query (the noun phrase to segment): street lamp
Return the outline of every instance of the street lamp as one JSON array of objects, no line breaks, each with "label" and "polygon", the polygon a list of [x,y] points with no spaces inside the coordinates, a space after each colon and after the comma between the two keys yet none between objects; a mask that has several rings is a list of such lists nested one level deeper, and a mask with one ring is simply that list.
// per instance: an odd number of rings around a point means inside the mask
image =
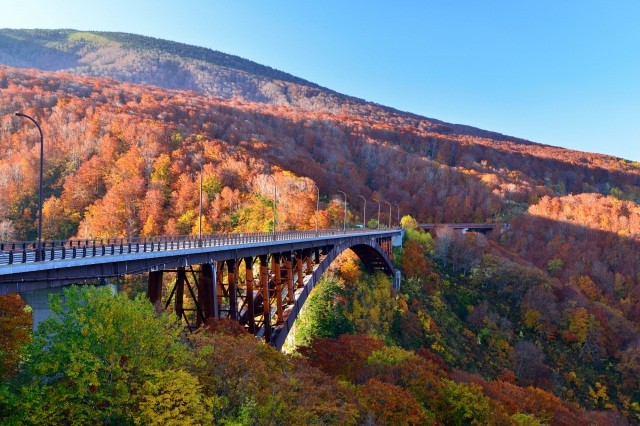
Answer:
[{"label": "street lamp", "polygon": [[397,219],[398,227],[400,227],[400,208],[399,204],[394,203],[394,206],[397,206]]},{"label": "street lamp", "polygon": [[315,187],[317,191],[316,206],[315,225],[316,231],[316,235],[318,235],[318,225],[319,205],[319,188],[315,182],[313,180],[312,182]]},{"label": "street lamp", "polygon": [[366,227],[366,200],[363,196],[359,195],[357,196],[361,198],[362,198],[364,202],[363,215],[363,229],[367,228]]},{"label": "street lamp", "polygon": [[388,227],[390,230],[391,226],[391,217],[392,207],[391,203],[384,201],[383,202],[389,205],[389,223]]},{"label": "street lamp", "polygon": [[276,213],[277,197],[277,184],[273,175],[268,174],[268,178],[271,178],[274,184],[273,206],[273,226],[274,240],[276,239],[277,221]]},{"label": "street lamp", "polygon": [[201,162],[197,162],[200,167],[200,171],[199,192],[199,235],[200,244],[201,244],[202,236],[202,213],[203,191],[203,167]]},{"label": "street lamp", "polygon": [[346,231],[346,225],[347,207],[347,197],[345,192],[340,190],[337,191],[341,193],[344,195],[344,210],[343,227],[343,231]]},{"label": "street lamp", "polygon": [[16,111],[15,115],[21,117],[27,118],[35,124],[39,131],[40,135],[40,155],[39,178],[39,187],[38,220],[38,235],[37,248],[36,261],[41,260],[42,254],[42,210],[43,182],[43,172],[44,160],[43,156],[44,150],[43,137],[43,133],[41,128],[39,124],[35,119],[28,115]]},{"label": "street lamp", "polygon": [[378,204],[378,212],[377,227],[379,230],[380,226],[380,200],[373,199],[374,202],[375,200]]}]

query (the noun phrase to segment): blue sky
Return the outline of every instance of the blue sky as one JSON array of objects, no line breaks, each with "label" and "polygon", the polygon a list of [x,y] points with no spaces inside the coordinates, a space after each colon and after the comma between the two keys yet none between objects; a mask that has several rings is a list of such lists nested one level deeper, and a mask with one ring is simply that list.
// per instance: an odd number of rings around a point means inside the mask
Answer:
[{"label": "blue sky", "polygon": [[62,28],[132,32],[212,48],[268,65],[340,92],[440,120],[470,125],[542,143],[592,152],[601,152],[640,162],[640,1],[457,0],[426,1],[303,1],[231,0],[227,1],[167,0],[81,0],[28,0],[5,2],[1,5],[0,28]]}]

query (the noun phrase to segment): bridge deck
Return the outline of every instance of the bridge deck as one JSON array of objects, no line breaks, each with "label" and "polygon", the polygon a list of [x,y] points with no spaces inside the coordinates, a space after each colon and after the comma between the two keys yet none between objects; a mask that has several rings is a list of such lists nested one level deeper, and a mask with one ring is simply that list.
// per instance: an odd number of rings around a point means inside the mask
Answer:
[{"label": "bridge deck", "polygon": [[[104,278],[190,265],[210,263],[227,259],[334,245],[344,241],[359,242],[391,237],[400,234],[401,230],[371,230],[357,229],[333,230],[240,234],[175,237],[160,237],[102,240],[45,241],[39,253],[35,243],[0,243],[0,294],[33,290]],[[38,256],[44,260],[38,261]]]}]

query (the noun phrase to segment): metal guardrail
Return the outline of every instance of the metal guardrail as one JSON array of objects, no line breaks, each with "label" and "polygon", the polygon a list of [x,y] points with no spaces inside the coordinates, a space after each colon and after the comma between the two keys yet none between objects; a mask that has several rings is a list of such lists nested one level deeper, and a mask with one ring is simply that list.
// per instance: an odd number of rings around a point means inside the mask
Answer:
[{"label": "metal guardrail", "polygon": [[80,239],[49,241],[42,241],[40,256],[38,256],[38,243],[33,241],[25,242],[0,242],[0,265],[8,265],[30,263],[38,261],[47,261],[138,253],[212,247],[267,242],[282,241],[359,233],[378,233],[385,230],[353,229],[335,229],[300,231],[294,231],[259,233],[214,234],[198,236],[194,235],[142,237],[98,239]]}]

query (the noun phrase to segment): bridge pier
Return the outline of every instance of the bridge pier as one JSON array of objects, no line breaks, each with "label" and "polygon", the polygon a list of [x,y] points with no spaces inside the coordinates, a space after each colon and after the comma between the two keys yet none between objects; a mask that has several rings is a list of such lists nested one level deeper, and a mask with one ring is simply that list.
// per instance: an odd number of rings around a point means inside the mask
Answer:
[{"label": "bridge pier", "polygon": [[304,287],[303,278],[303,268],[302,253],[298,253],[296,257],[296,261],[297,283],[297,288],[302,288]]},{"label": "bridge pier", "polygon": [[151,302],[154,306],[157,314],[161,313],[165,309],[162,305],[163,276],[163,270],[157,271],[151,271],[148,277],[147,296]]},{"label": "bridge pier", "polygon": [[313,272],[312,259],[312,250],[308,249],[306,250],[305,251],[306,273],[308,275],[312,274]]},{"label": "bridge pier", "polygon": [[203,308],[205,319],[212,318],[216,318],[218,310],[216,293],[214,284],[215,282],[214,265],[210,264],[203,264],[201,267],[199,279],[198,294],[201,305]]},{"label": "bridge pier", "polygon": [[178,267],[177,272],[176,283],[174,289],[175,296],[174,301],[174,311],[177,317],[181,319],[184,317],[183,300],[184,302],[184,284],[186,276],[185,269],[184,267]]},{"label": "bridge pier", "polygon": [[33,330],[35,331],[39,323],[43,321],[54,313],[49,308],[49,296],[53,294],[62,294],[64,287],[58,287],[56,288],[49,288],[20,293],[22,297],[32,310]]},{"label": "bridge pier", "polygon": [[228,297],[229,303],[229,318],[237,321],[237,286],[236,267],[237,261],[234,259],[226,260],[227,270]]},{"label": "bridge pier", "polygon": [[403,228],[399,231],[402,232],[398,235],[394,235],[392,238],[392,247],[398,247],[402,246],[402,244],[405,232]]},{"label": "bridge pier", "polygon": [[286,256],[284,261],[285,265],[286,274],[287,292],[287,304],[294,304],[294,297],[293,272],[293,264],[292,260],[295,259],[293,251]]},{"label": "bridge pier", "polygon": [[[27,291],[21,293],[21,297],[25,300],[26,304],[30,306],[32,310],[32,330],[34,331],[38,328],[39,323],[50,317],[53,313],[49,308],[49,295],[60,295],[63,293],[65,286],[62,287],[56,287]],[[102,285],[110,286],[113,292],[117,293],[117,285],[108,283],[105,279]]]},{"label": "bridge pier", "polygon": [[283,315],[282,292],[282,281],[281,266],[280,261],[281,261],[279,253],[275,253],[271,255],[272,262],[273,280],[275,283],[276,314],[277,316],[276,325],[281,325],[283,322]]},{"label": "bridge pier", "polygon": [[262,291],[263,303],[263,319],[264,337],[267,342],[270,342],[271,332],[270,302],[270,295],[267,258],[267,255],[260,255],[258,256],[260,263],[260,286]]},{"label": "bridge pier", "polygon": [[244,257],[245,268],[246,286],[245,307],[247,310],[247,320],[248,328],[250,333],[255,334],[256,329],[255,318],[254,292],[253,263],[253,257]]}]

